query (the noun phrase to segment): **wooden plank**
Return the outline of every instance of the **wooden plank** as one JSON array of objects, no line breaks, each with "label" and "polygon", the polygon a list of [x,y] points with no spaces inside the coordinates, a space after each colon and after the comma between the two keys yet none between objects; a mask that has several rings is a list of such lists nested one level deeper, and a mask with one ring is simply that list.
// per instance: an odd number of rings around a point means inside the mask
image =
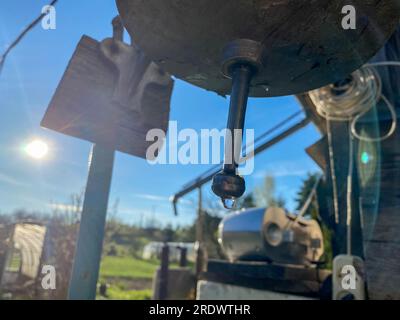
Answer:
[{"label": "wooden plank", "polygon": [[250,88],[250,96],[264,97],[286,95],[308,91],[342,79],[365,63],[380,49],[399,23],[399,4],[397,0],[356,0],[348,1],[357,8],[357,28],[353,30],[344,30],[342,24],[342,9],[347,1],[244,0],[227,1],[223,0],[182,1],[172,0],[118,0],[117,5],[125,26],[138,45],[167,71],[183,80],[205,89],[214,91],[222,95],[229,94],[232,82],[221,74],[221,60],[224,47],[234,39],[250,39],[261,43],[266,47],[264,66],[257,74]]},{"label": "wooden plank", "polygon": [[197,300],[226,300],[231,301],[236,300],[263,300],[261,301],[270,300],[277,300],[281,301],[286,300],[311,300],[312,298],[299,295],[288,294],[284,293],[280,293],[268,290],[258,290],[239,286],[224,284],[216,282],[204,281],[199,281],[197,287]]},{"label": "wooden plank", "polygon": [[400,155],[400,133],[398,129],[395,135],[389,139],[381,143],[381,154],[380,198],[378,212],[372,234],[365,242],[366,252],[366,263],[369,297],[373,299],[400,299],[400,264],[399,260],[400,254]]},{"label": "wooden plank", "polygon": [[240,262],[232,263],[225,261],[209,260],[207,272],[201,274],[200,278],[205,280],[263,290],[269,290],[279,292],[302,294],[309,296],[318,296],[323,281],[331,274],[330,271],[321,269],[279,265],[262,262]]},{"label": "wooden plank", "polygon": [[[131,106],[124,106],[113,100],[119,74],[115,66],[103,56],[99,48],[99,42],[87,36],[83,36],[54,95],[41,125],[45,127],[56,131],[116,150],[144,158],[148,147],[153,142],[146,142],[146,135],[149,130],[157,128],[167,131],[173,82],[169,75],[165,74],[152,62],[140,77],[130,101]],[[137,109],[142,109],[144,113],[138,114]]]},{"label": "wooden plank", "polygon": [[400,299],[400,294],[399,290],[400,286],[400,266],[399,262],[400,250],[400,243],[392,241],[369,241],[367,245],[366,265],[368,284],[368,294],[370,299],[377,300],[396,300]]},{"label": "wooden plank", "polygon": [[326,136],[324,136],[324,137],[311,146],[306,149],[307,154],[315,161],[324,172],[327,170],[328,166],[328,160],[325,156],[326,152],[327,149],[328,151],[328,144]]}]

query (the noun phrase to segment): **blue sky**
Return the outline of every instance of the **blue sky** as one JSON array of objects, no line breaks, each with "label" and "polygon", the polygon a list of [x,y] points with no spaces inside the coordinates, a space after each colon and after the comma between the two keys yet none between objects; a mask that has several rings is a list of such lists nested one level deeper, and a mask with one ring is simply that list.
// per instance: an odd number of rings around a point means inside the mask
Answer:
[{"label": "blue sky", "polygon": [[[117,13],[114,0],[101,0],[72,1],[60,0],[57,6],[57,30],[43,30],[39,24],[9,56],[0,78],[0,212],[5,213],[22,208],[47,212],[51,211],[51,203],[68,204],[69,196],[82,190],[86,183],[88,158],[91,143],[43,129],[39,125],[57,85],[80,38],[84,34],[99,40],[111,36],[111,20]],[[181,208],[179,217],[174,217],[168,198],[186,183],[211,167],[206,165],[169,165],[151,166],[144,160],[117,152],[110,199],[110,205],[119,197],[119,218],[131,224],[153,216],[165,223],[184,224],[191,222],[195,216],[195,206],[189,202],[197,199],[195,194],[188,195]],[[295,194],[307,172],[319,170],[303,150],[320,137],[314,126],[309,126],[256,158],[254,175],[246,177],[249,192],[262,182],[266,173],[276,177],[277,193],[286,198],[288,209],[293,209]],[[178,122],[179,129],[192,128],[198,131],[208,128],[223,129],[226,123],[229,100],[177,80],[171,106],[171,119]],[[0,5],[0,51],[2,52],[28,22],[38,15],[41,9],[49,1],[35,0],[1,0]],[[247,128],[255,129],[255,137],[301,108],[293,97],[265,99],[250,99],[246,123]],[[34,161],[22,151],[23,145],[35,138],[44,139],[50,146],[49,158],[42,161]],[[204,187],[205,203],[219,200],[211,194],[210,184]]]}]

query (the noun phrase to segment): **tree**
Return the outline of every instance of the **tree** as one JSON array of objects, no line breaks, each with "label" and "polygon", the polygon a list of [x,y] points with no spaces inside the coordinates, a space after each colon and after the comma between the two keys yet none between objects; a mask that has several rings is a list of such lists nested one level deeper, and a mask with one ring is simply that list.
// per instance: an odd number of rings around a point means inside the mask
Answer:
[{"label": "tree", "polygon": [[253,193],[248,193],[246,196],[238,200],[237,207],[237,208],[241,208],[245,209],[257,207],[256,202],[256,200]]},{"label": "tree", "polygon": [[[303,180],[303,183],[300,189],[297,193],[296,199],[297,205],[297,210],[301,210],[303,206],[306,202],[311,192],[317,181],[318,178],[319,180],[319,175],[316,173],[308,173],[307,178]],[[304,215],[308,216],[314,219],[319,219],[318,204],[316,200],[317,199],[314,199]]]},{"label": "tree", "polygon": [[218,240],[218,227],[222,219],[217,215],[212,212],[204,211],[203,214],[203,223],[204,241],[207,248],[207,253],[209,258],[219,258],[224,257]]},{"label": "tree", "polygon": [[256,188],[255,191],[255,197],[257,205],[261,207],[285,207],[285,201],[283,197],[279,196],[276,195],[275,184],[275,180],[273,176],[266,175],[263,185]]},{"label": "tree", "polygon": [[175,231],[173,228],[173,226],[169,223],[162,231],[163,236],[162,234],[163,241],[168,242],[172,242],[176,240]]},{"label": "tree", "polygon": [[[310,205],[305,214],[307,216],[311,218],[316,220],[320,225],[322,232],[324,240],[324,256],[320,259],[325,262],[325,267],[329,269],[332,267],[332,261],[333,257],[332,248],[332,232],[326,224],[324,224],[319,214],[318,197],[316,196]],[[308,173],[307,178],[303,182],[302,186],[297,194],[296,203],[297,201],[297,209],[300,210],[303,206],[307,200],[315,184],[319,178],[319,175],[316,173]]]},{"label": "tree", "polygon": [[55,218],[61,220],[68,225],[72,225],[78,223],[80,220],[83,205],[84,195],[84,190],[79,193],[75,193],[70,195],[69,202],[64,204],[51,203],[52,210],[51,215]]}]

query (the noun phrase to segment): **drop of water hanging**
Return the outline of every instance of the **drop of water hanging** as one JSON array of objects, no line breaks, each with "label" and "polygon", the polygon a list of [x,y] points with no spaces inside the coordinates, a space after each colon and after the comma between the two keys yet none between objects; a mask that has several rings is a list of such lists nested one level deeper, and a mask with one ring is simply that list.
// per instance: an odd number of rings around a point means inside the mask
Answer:
[{"label": "drop of water hanging", "polygon": [[223,205],[225,209],[231,210],[235,207],[236,201],[236,199],[232,198],[223,198],[221,199],[223,204]]}]

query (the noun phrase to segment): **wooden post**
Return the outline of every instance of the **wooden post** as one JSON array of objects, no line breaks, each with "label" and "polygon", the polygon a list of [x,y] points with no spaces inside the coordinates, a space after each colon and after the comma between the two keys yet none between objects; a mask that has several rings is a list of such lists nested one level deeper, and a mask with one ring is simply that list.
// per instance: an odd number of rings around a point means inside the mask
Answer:
[{"label": "wooden post", "polygon": [[0,266],[1,267],[0,272],[0,288],[2,285],[4,273],[6,272],[7,267],[9,264],[13,254],[14,248],[14,237],[16,225],[15,222],[12,226],[12,230],[11,230],[9,238],[9,242],[7,244],[7,248],[5,249],[5,253],[3,257],[3,260]]},{"label": "wooden post", "polygon": [[187,248],[183,247],[181,247],[180,250],[180,257],[179,266],[182,267],[186,267],[187,265]]},{"label": "wooden post", "polygon": [[169,248],[168,243],[165,243],[162,249],[161,258],[160,277],[159,290],[159,294],[158,296],[159,300],[166,300],[168,296],[168,284],[169,264]]},{"label": "wooden post", "polygon": [[196,227],[196,239],[197,243],[196,262],[196,274],[198,277],[200,273],[204,271],[206,260],[206,248],[204,242],[204,214],[202,206],[202,188],[201,185],[198,189],[198,215]]},{"label": "wooden post", "polygon": [[202,243],[204,239],[203,240],[204,233],[203,235],[204,229],[203,231],[204,225],[204,219],[202,205],[202,187],[199,187],[198,190],[198,211],[197,213],[198,219],[196,227],[196,240]]}]

